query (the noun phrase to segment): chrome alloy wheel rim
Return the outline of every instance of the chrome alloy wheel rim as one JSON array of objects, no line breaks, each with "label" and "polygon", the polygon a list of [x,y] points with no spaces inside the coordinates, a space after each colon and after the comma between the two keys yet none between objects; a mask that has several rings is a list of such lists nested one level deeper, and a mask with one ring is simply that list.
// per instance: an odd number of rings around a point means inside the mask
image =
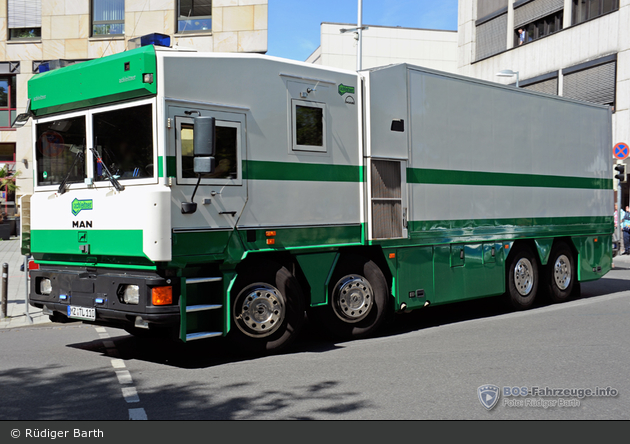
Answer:
[{"label": "chrome alloy wheel rim", "polygon": [[358,322],[366,317],[370,311],[373,305],[373,291],[368,281],[363,277],[356,275],[349,275],[342,278],[335,287],[333,305],[334,310],[337,316],[346,322],[352,323]]},{"label": "chrome alloy wheel rim", "polygon": [[514,281],[516,289],[520,295],[525,296],[529,295],[533,287],[534,282],[533,267],[531,262],[526,258],[521,258],[517,263],[514,269]]},{"label": "chrome alloy wheel rim", "polygon": [[572,276],[570,262],[566,255],[560,255],[557,259],[554,265],[554,276],[555,282],[557,286],[560,290],[566,290],[570,285]]},{"label": "chrome alloy wheel rim", "polygon": [[244,289],[241,297],[237,299],[235,306],[235,315],[236,324],[241,331],[245,334],[252,337],[265,337],[274,333],[281,326],[286,314],[286,309],[283,297],[279,290],[272,286],[267,284],[257,283],[249,286]]}]

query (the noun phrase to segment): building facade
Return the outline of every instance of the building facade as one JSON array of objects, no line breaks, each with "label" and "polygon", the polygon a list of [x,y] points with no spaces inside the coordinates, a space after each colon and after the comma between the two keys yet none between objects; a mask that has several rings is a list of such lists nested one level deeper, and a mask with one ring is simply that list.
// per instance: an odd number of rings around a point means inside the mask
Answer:
[{"label": "building facade", "polygon": [[[457,31],[432,30],[411,28],[376,26],[369,25],[367,30],[362,32],[362,67],[365,69],[399,63],[408,63],[448,72],[457,72],[458,64]],[[354,32],[340,32],[345,29],[356,28],[356,24],[321,23],[321,44],[305,62],[351,70],[356,70],[357,41]]]},{"label": "building facade", "polygon": [[173,46],[193,48],[199,51],[224,52],[248,52],[263,53],[267,52],[268,0],[0,0],[0,167],[3,163],[18,172],[16,197],[33,192],[31,123],[18,130],[11,129],[11,124],[16,114],[25,112],[27,101],[27,82],[38,70],[43,62],[60,59],[62,66],[125,51],[131,38],[152,33],[161,33],[171,36]]},{"label": "building facade", "polygon": [[[630,143],[630,29],[630,0],[459,0],[458,28],[459,38],[458,50],[459,72],[465,75],[497,82],[515,84],[515,74],[510,78],[498,77],[497,73],[504,70],[518,72],[519,87],[611,106],[613,113],[613,143]],[[622,201],[624,206],[628,204],[628,187],[624,184]]]}]

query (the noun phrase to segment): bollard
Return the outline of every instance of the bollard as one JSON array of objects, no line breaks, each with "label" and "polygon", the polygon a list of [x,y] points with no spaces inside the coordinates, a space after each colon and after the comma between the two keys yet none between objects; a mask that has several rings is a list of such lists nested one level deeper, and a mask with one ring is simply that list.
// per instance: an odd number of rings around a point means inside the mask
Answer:
[{"label": "bollard", "polygon": [[1,305],[2,319],[7,318],[7,296],[8,274],[8,267],[9,267],[8,263],[3,263],[2,268],[2,282]]},{"label": "bollard", "polygon": [[33,324],[33,319],[30,315],[29,310],[29,279],[28,256],[24,256],[25,286],[25,315],[29,323],[29,324]]}]

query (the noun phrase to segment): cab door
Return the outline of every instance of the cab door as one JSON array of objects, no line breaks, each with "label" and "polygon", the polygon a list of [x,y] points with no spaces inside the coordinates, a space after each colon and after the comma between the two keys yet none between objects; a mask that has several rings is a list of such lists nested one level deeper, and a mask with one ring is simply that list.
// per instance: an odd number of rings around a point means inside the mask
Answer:
[{"label": "cab door", "polygon": [[[173,233],[191,231],[232,231],[236,225],[242,212],[247,199],[247,185],[243,178],[243,164],[246,152],[246,131],[245,126],[246,118],[244,113],[219,111],[203,108],[196,104],[192,106],[178,105],[168,106],[169,127],[168,132],[170,151],[175,156],[170,158],[168,173],[172,184],[173,222]],[[216,121],[216,140],[215,169],[213,173],[202,175],[194,200],[197,204],[197,211],[191,214],[181,214],[181,202],[190,202],[199,177],[193,172],[193,157],[194,117],[199,115],[214,117]]]}]

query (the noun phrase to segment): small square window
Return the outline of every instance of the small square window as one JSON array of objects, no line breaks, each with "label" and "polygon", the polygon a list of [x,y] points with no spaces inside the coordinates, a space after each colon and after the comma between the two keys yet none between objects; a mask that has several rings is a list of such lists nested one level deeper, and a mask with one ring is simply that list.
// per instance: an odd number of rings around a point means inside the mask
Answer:
[{"label": "small square window", "polygon": [[177,13],[178,17],[177,28],[177,33],[196,32],[206,32],[212,30],[212,0],[178,0],[178,8]]},{"label": "small square window", "polygon": [[293,150],[301,151],[326,152],[325,133],[325,104],[319,103],[293,100],[292,104],[293,112],[292,111],[293,129]]},{"label": "small square window", "polygon": [[125,18],[125,5],[124,0],[92,0],[92,36],[109,35],[122,35],[126,32],[124,30]]},{"label": "small square window", "polygon": [[14,28],[10,29],[10,33],[9,40],[37,40],[41,39],[41,30],[40,26],[35,28]]}]

